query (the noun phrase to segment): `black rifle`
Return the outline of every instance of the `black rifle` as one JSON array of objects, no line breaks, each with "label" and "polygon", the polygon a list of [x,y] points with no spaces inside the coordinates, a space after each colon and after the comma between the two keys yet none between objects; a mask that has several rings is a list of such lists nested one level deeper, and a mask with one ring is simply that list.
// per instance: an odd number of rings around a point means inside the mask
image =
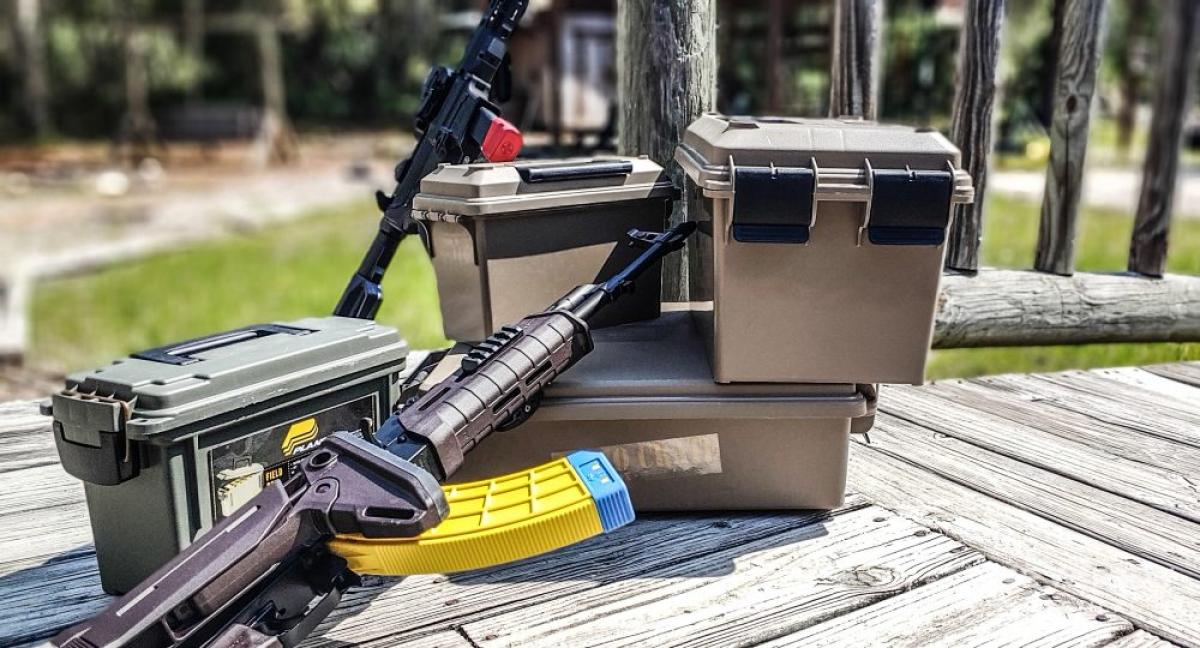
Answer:
[{"label": "black rifle", "polygon": [[508,76],[507,44],[527,8],[528,0],[492,0],[472,38],[457,70],[437,67],[432,70],[425,84],[422,103],[414,123],[420,139],[411,156],[396,167],[395,178],[398,184],[391,196],[377,194],[378,205],[384,213],[379,230],[360,266],[345,290],[334,312],[338,316],[373,319],[382,301],[381,283],[399,243],[408,235],[419,231],[411,216],[412,201],[419,191],[421,180],[442,163],[460,163],[485,158],[494,162],[512,161],[520,151],[521,132],[500,117],[500,109],[493,100],[493,88],[498,75]]},{"label": "black rifle", "polygon": [[449,511],[438,483],[458,470],[464,456],[490,433],[520,425],[536,410],[543,388],[593,349],[588,318],[630,289],[639,275],[670,252],[680,249],[696,226],[686,222],[663,234],[630,232],[631,244],[645,249],[635,261],[605,283],[578,287],[547,310],[504,328],[469,352],[458,370],[388,419],[374,435],[375,444],[342,431],[332,436],[303,461],[300,472],[286,482],[273,481],[253,499],[198,538],[191,546],[93,619],[65,630],[52,641],[63,648],[257,647],[290,648],[305,638],[336,606],[344,591],[360,582],[343,558],[330,551],[327,542],[340,535],[358,534],[370,538],[407,538],[438,525]]}]

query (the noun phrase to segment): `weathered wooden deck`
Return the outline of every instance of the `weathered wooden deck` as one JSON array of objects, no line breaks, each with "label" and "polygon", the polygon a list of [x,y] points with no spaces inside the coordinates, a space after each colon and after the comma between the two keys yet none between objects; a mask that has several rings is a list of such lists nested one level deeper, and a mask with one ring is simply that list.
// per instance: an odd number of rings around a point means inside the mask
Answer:
[{"label": "weathered wooden deck", "polygon": [[[940,382],[923,388],[886,388],[876,429],[854,448],[847,506],[830,513],[651,516],[616,534],[542,558],[470,575],[419,577],[373,584],[353,592],[309,644],[443,647],[631,645],[775,646],[824,645],[1105,645],[1122,648],[1200,644],[1200,364]],[[99,590],[81,488],[58,467],[46,424],[32,403],[0,404],[0,646],[29,644],[101,608],[107,599]]]}]

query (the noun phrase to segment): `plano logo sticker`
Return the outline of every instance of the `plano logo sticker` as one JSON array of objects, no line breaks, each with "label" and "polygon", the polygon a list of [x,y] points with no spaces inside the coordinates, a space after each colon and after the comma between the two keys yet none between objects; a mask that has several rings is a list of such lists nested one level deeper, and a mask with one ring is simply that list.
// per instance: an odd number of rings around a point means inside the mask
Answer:
[{"label": "plano logo sticker", "polygon": [[319,433],[319,428],[315,418],[310,418],[298,422],[291,425],[283,440],[281,447],[285,456],[291,456],[297,453],[309,450],[316,444]]}]

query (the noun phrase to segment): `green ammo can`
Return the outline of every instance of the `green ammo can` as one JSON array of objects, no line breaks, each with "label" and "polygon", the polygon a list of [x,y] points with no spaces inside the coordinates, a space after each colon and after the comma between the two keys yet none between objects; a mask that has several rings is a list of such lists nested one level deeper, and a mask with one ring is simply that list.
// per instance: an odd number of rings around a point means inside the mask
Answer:
[{"label": "green ammo can", "polygon": [[64,470],[83,481],[103,588],[110,593],[126,592],[187,546],[200,533],[253,497],[270,481],[288,478],[297,464],[322,438],[340,430],[369,435],[397,404],[408,346],[395,330],[366,320],[327,317],[249,327],[132,355],[109,366],[68,377],[66,386],[43,410],[54,417],[53,432]]}]

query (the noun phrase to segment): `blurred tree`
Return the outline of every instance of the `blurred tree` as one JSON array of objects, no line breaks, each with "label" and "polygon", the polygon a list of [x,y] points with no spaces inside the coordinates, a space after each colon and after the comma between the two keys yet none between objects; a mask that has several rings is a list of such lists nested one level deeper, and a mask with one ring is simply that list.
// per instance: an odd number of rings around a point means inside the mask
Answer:
[{"label": "blurred tree", "polygon": [[1045,135],[1052,115],[1051,101],[1054,75],[1053,22],[1053,0],[1007,0],[1004,37],[1004,43],[1001,49],[1002,68],[1001,107],[996,145],[999,151],[1020,152],[1032,137]]},{"label": "blurred tree", "polygon": [[955,89],[954,80],[957,65],[959,26],[938,21],[933,3],[924,0],[901,0],[888,5],[887,31],[883,38],[884,52],[882,79],[881,119],[931,124],[945,129],[949,124]]},{"label": "blurred tree", "polygon": [[1108,35],[1104,51],[1101,72],[1106,85],[1117,89],[1116,123],[1117,127],[1117,145],[1121,155],[1128,155],[1135,126],[1137,107],[1148,99],[1148,75],[1159,6],[1146,0],[1113,0],[1108,15]]},{"label": "blurred tree", "polygon": [[17,68],[22,76],[21,104],[24,126],[30,129],[33,135],[39,138],[48,135],[51,129],[51,122],[48,102],[49,94],[45,62],[45,41],[42,22],[42,4],[40,0],[17,0],[13,3],[11,21],[13,41],[15,45]]}]

